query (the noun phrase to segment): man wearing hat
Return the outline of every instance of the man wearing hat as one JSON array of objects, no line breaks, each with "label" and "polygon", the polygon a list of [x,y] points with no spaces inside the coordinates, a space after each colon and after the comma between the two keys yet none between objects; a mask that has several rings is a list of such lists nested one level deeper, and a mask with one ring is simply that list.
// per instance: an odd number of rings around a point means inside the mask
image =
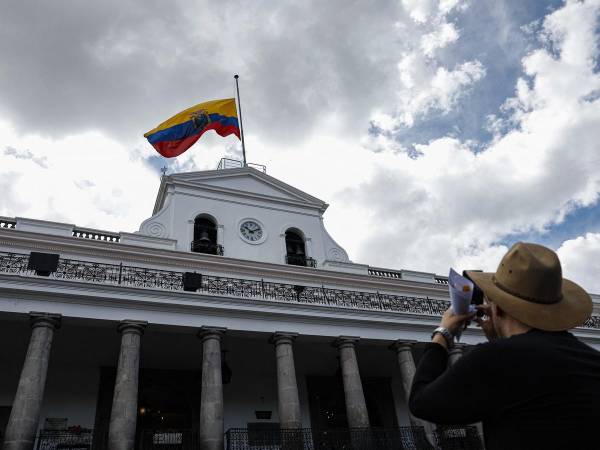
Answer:
[{"label": "man wearing hat", "polygon": [[[486,450],[585,449],[600,449],[600,353],[575,338],[568,330],[583,324],[592,312],[592,299],[580,286],[562,277],[561,264],[555,252],[540,245],[518,242],[505,254],[495,274],[467,270],[466,275],[484,292],[485,304],[479,307],[486,315],[480,320],[471,315],[457,316],[450,309],[444,313],[440,326],[433,334],[431,343],[426,346],[414,378],[408,407],[415,416],[439,424],[470,424],[482,421]],[[489,342],[475,346],[451,367],[447,368],[448,350],[453,344],[453,335],[473,318],[483,328]]]}]

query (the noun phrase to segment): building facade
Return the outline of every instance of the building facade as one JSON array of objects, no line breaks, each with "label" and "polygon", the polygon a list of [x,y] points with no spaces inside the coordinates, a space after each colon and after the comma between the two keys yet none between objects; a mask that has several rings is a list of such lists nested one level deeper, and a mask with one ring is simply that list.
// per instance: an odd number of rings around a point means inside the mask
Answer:
[{"label": "building facade", "polygon": [[[326,436],[337,441],[326,448],[339,448],[360,438],[339,430],[423,430],[427,445],[436,446],[434,426],[410,416],[406,400],[420,352],[448,304],[447,278],[430,273],[376,268],[350,261],[345,250],[327,233],[322,220],[327,204],[254,168],[241,167],[162,176],[153,215],[142,223],[138,232],[110,232],[87,229],[68,224],[23,218],[0,218],[0,413],[0,434],[5,449],[58,448],[131,449],[162,448],[260,448],[269,435],[271,448],[286,448],[286,439],[313,444]],[[595,315],[573,333],[589,345],[600,349],[600,297],[594,295]],[[484,341],[478,329],[467,329],[461,346],[452,351],[451,360],[458,358],[465,347]]]}]

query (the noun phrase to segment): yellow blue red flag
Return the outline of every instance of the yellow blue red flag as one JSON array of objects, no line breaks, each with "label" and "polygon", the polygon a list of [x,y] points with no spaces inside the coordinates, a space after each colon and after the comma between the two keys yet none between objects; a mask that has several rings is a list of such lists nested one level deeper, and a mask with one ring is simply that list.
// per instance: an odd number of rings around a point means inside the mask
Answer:
[{"label": "yellow blue red flag", "polygon": [[240,131],[235,100],[231,98],[205,102],[187,109],[175,115],[143,135],[162,156],[169,158],[179,156],[189,148],[208,130],[215,130],[219,135],[224,137],[234,133],[240,139]]}]

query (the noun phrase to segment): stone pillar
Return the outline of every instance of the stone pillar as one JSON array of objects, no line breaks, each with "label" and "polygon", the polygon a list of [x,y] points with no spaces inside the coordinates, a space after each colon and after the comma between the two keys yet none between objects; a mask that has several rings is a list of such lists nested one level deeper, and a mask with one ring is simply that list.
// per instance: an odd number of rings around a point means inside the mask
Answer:
[{"label": "stone pillar", "polygon": [[355,337],[341,336],[334,342],[339,350],[340,361],[345,397],[348,425],[351,428],[367,428],[370,426],[366,404],[361,381],[354,345],[361,338]]},{"label": "stone pillar", "polygon": [[[408,405],[411,390],[416,368],[412,352],[412,348],[416,341],[402,341],[398,340],[392,345],[392,349],[396,351],[400,368],[401,380],[405,395],[406,404]],[[415,426],[426,426],[427,422],[413,416],[409,410],[409,418],[411,423]]]},{"label": "stone pillar", "polygon": [[464,345],[462,344],[455,344],[452,349],[449,350],[448,359],[448,365],[451,366],[455,364],[463,355]]},{"label": "stone pillar", "polygon": [[222,450],[224,445],[223,400],[223,392],[221,368],[221,339],[226,328],[202,327],[198,335],[202,342],[203,346],[201,403],[200,408],[200,436],[199,441],[201,450]]},{"label": "stone pillar", "polygon": [[32,331],[26,355],[9,419],[6,429],[3,450],[31,450],[34,446],[46,381],[49,358],[54,332],[60,326],[61,316],[56,314],[50,314],[31,312],[30,317]]},{"label": "stone pillar", "polygon": [[[414,359],[412,353],[412,348],[416,341],[403,341],[399,340],[394,343],[391,348],[396,351],[400,368],[401,380],[405,395],[406,406],[408,406],[410,394],[414,377],[416,370]],[[434,428],[433,424],[416,417],[409,411],[409,419],[413,427],[414,426],[423,427],[428,440],[433,443],[435,439],[433,434]]]},{"label": "stone pillar", "polygon": [[278,406],[280,426],[283,429],[298,429],[302,427],[300,405],[296,376],[292,344],[298,333],[277,332],[271,337],[271,341],[275,346],[277,369],[278,397]]},{"label": "stone pillar", "polygon": [[220,245],[224,245],[224,227],[221,223],[220,225],[217,225],[217,244]]},{"label": "stone pillar", "polygon": [[108,447],[112,450],[133,450],[135,442],[138,401],[138,383],[141,337],[146,326],[146,322],[126,320],[121,322],[117,328],[121,335],[121,344],[115,383],[111,413],[109,426]]}]

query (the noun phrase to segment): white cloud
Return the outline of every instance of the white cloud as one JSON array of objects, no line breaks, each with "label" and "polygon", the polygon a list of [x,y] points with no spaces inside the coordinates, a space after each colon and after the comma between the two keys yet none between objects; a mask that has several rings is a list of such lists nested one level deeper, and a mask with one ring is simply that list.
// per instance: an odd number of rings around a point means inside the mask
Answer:
[{"label": "white cloud", "polygon": [[[448,58],[449,50],[461,45],[460,31],[452,18],[468,4],[457,0],[384,2],[382,7],[316,2],[300,7],[282,3],[266,12],[259,6],[206,8],[199,17],[195,2],[179,3],[161,17],[161,2],[149,1],[147,10],[123,9],[116,20],[111,7],[96,3],[91,18],[87,8],[75,8],[66,19],[54,5],[33,28],[46,37],[42,41],[7,25],[13,15],[0,13],[0,37],[5,43],[15,29],[20,40],[0,49],[7,69],[0,74],[1,112],[14,126],[0,124],[0,187],[3,193],[0,214],[59,220],[106,229],[132,231],[150,215],[159,180],[143,159],[154,152],[138,135],[191,100],[232,94],[223,81],[240,69],[249,161],[266,164],[270,174],[331,203],[325,218],[329,230],[357,262],[445,273],[449,265],[494,270],[506,247],[501,243],[506,234],[546,229],[577,207],[597,203],[600,187],[598,143],[600,139],[600,79],[593,66],[599,55],[594,31],[599,2],[570,2],[541,21],[542,45],[523,58],[523,75],[499,117],[492,117],[494,142],[476,155],[468,143],[446,136],[416,147],[422,156],[413,160],[401,150],[406,143],[393,139],[394,132],[434,115],[452,112],[486,74],[486,69],[474,56]],[[238,154],[239,146],[235,138],[220,139],[211,134],[170,165],[176,171],[212,169],[221,156]],[[565,257],[565,271],[584,278],[586,271]],[[387,133],[364,137],[369,117]],[[38,135],[19,134],[35,123]],[[593,245],[587,236],[581,246]]]},{"label": "white cloud", "polygon": [[454,10],[466,8],[466,3],[456,0],[445,1],[431,0],[403,0],[402,3],[413,22],[399,22],[396,26],[399,36],[408,41],[405,50],[397,64],[398,82],[395,87],[395,106],[387,111],[383,110],[373,111],[371,118],[373,124],[384,132],[391,133],[402,127],[412,127],[418,119],[424,119],[431,113],[445,114],[453,110],[461,99],[468,94],[471,87],[485,76],[486,71],[481,62],[475,59],[451,65],[444,64],[438,54],[442,50],[458,41],[460,37],[460,31],[449,18],[449,14]]},{"label": "white cloud", "polygon": [[459,32],[452,23],[445,22],[440,25],[439,28],[422,36],[421,41],[421,48],[425,56],[429,57],[433,57],[437,49],[440,49],[445,47],[459,38]]},{"label": "white cloud", "polygon": [[[515,97],[507,102],[506,109],[511,114],[501,134],[481,153],[473,153],[467,144],[454,139],[442,138],[416,147],[423,155],[415,160],[401,153],[384,167],[380,167],[373,178],[346,193],[346,197],[355,199],[370,218],[370,233],[361,246],[357,259],[381,266],[407,267],[444,273],[451,264],[494,269],[506,248],[498,243],[510,234],[544,230],[551,224],[561,222],[574,208],[596,204],[600,193],[600,180],[598,143],[600,139],[600,100],[589,95],[600,88],[600,75],[594,71],[594,60],[598,58],[597,36],[594,32],[600,8],[598,2],[571,2],[549,15],[544,22],[549,46],[534,50],[522,60],[527,77],[517,83]],[[397,144],[384,142],[391,139],[379,136],[378,143],[380,150],[394,149]],[[459,83],[451,77],[445,77],[449,86]],[[400,112],[394,119],[405,120]]]},{"label": "white cloud", "polygon": [[600,233],[588,233],[584,236],[581,236],[564,242],[557,251],[563,267],[563,276],[576,282],[585,288],[589,292],[600,293]]},{"label": "white cloud", "polygon": [[[84,133],[55,140],[34,135],[20,136],[6,124],[0,124],[0,140],[13,150],[0,153],[0,177],[3,181],[3,200],[0,206],[0,215],[19,216],[61,221],[113,231],[132,231],[132,221],[138,222],[150,215],[159,181],[157,174],[145,163],[141,153],[126,147],[98,133]],[[23,148],[28,150],[14,150]]]}]

